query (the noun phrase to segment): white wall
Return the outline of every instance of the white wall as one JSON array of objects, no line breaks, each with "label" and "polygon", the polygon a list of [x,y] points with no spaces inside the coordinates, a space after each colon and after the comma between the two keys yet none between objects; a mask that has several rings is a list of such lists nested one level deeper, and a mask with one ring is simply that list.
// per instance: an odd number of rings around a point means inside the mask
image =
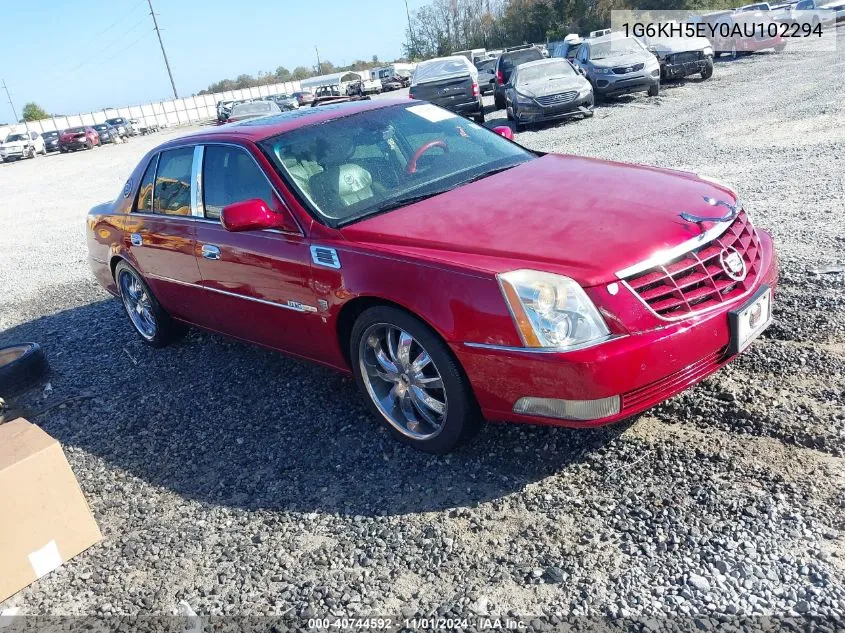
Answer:
[{"label": "white wall", "polygon": [[51,118],[27,123],[0,127],[0,140],[4,140],[10,133],[27,129],[39,132],[58,130],[81,125],[90,125],[102,122],[109,118],[120,117],[137,119],[146,125],[153,123],[170,126],[184,125],[216,118],[216,105],[217,101],[257,98],[274,94],[291,93],[300,89],[300,81],[293,81],[256,87],[166,101],[108,109],[100,111]]}]

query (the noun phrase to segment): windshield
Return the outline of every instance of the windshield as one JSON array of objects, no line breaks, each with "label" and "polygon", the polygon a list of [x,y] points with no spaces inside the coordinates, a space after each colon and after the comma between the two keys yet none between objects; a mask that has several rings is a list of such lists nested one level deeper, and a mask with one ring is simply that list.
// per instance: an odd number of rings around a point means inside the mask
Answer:
[{"label": "windshield", "polygon": [[591,48],[591,59],[600,59],[638,53],[643,53],[644,49],[636,39],[630,38],[621,38],[599,43],[593,44]]},{"label": "windshield", "polygon": [[25,134],[12,134],[7,137],[6,142],[24,141],[29,139],[28,138]]},{"label": "windshield", "polygon": [[428,197],[530,160],[534,155],[483,127],[431,104],[402,104],[367,111],[287,132],[258,143],[277,169],[313,210],[329,225],[338,226]]},{"label": "windshield", "polygon": [[42,133],[42,137],[46,138],[50,138],[58,136],[59,133],[56,131],[50,131]]},{"label": "windshield", "polygon": [[115,118],[113,119],[108,119],[107,122],[112,125],[117,124],[123,124],[125,119],[121,118]]},{"label": "windshield", "polygon": [[99,131],[108,129],[108,126],[104,124],[93,125],[94,129],[95,129]]},{"label": "windshield", "polygon": [[505,70],[510,70],[523,63],[543,59],[542,53],[538,49],[532,48],[510,53],[508,53],[502,56],[502,65]]},{"label": "windshield", "polygon": [[522,67],[517,70],[517,85],[522,85],[543,80],[553,80],[571,77],[575,75],[574,71],[568,62],[561,61],[559,62],[551,62],[535,66]]},{"label": "windshield", "polygon": [[436,59],[421,63],[418,65],[413,78],[414,83],[421,83],[462,74],[470,74],[471,67],[467,59],[458,55],[453,57]]},{"label": "windshield", "polygon": [[277,112],[278,108],[274,103],[267,101],[259,101],[258,102],[244,103],[236,106],[232,109],[231,118],[256,115],[254,116],[264,115]]},{"label": "windshield", "polygon": [[65,130],[65,133],[72,134],[82,133],[84,132],[84,128],[80,127],[75,127],[77,128],[69,128]]}]

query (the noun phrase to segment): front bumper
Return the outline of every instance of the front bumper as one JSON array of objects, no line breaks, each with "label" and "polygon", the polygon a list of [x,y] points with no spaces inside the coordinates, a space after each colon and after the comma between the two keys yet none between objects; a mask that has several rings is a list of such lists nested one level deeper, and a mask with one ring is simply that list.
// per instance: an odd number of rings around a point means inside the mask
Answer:
[{"label": "front bumper", "polygon": [[0,152],[0,160],[13,160],[22,158],[25,154],[22,149],[14,149]]},{"label": "front bumper", "polygon": [[443,104],[441,107],[464,116],[468,116],[479,115],[484,111],[484,107],[480,97],[467,102],[461,103],[457,103]]},{"label": "front bumper", "polygon": [[581,107],[592,107],[593,99],[592,93],[589,92],[583,96],[561,105],[553,106],[542,106],[535,102],[531,105],[526,105],[518,102],[514,115],[517,121],[522,124],[535,123],[560,119],[575,115],[582,115]]},{"label": "front bumper", "polygon": [[705,56],[700,59],[692,61],[676,63],[669,61],[661,62],[661,73],[665,78],[670,79],[679,78],[702,73],[709,63],[713,63],[710,58]]},{"label": "front bumper", "polygon": [[[761,273],[749,294],[721,306],[718,310],[675,322],[664,322],[650,330],[615,337],[595,346],[568,352],[541,352],[519,349],[498,349],[461,344],[452,347],[467,374],[484,415],[489,420],[573,427],[592,427],[612,423],[635,415],[677,394],[704,379],[735,358],[728,350],[730,339],[728,312],[741,306],[764,284],[775,290],[777,282],[777,261],[770,235],[759,230],[763,255]],[[514,413],[514,408],[519,398],[528,397],[584,401],[615,397],[621,398],[621,409],[616,415],[585,421],[567,420]]]},{"label": "front bumper", "polygon": [[87,139],[81,141],[63,142],[59,144],[59,149],[70,150],[74,150],[83,148],[87,147]]},{"label": "front bumper", "polygon": [[596,75],[593,81],[594,93],[601,96],[616,96],[638,92],[647,91],[652,87],[659,84],[660,78],[660,69],[659,68],[650,71],[644,70],[639,72],[622,75],[606,74]]}]

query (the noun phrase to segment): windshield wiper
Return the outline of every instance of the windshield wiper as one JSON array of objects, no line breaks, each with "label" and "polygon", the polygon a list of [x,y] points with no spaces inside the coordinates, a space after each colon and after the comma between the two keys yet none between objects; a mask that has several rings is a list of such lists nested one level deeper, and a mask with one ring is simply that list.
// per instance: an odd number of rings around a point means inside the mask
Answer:
[{"label": "windshield wiper", "polygon": [[420,194],[399,198],[381,206],[377,207],[371,211],[361,215],[351,217],[344,220],[339,224],[343,225],[409,205],[453,190],[459,187],[482,179],[495,174],[505,171],[514,167],[522,163],[518,163],[487,171],[451,186]]},{"label": "windshield wiper", "polygon": [[470,183],[475,182],[482,179],[505,171],[511,169],[522,163],[520,163],[505,166],[484,172],[465,181],[463,181],[455,186],[459,186]]}]

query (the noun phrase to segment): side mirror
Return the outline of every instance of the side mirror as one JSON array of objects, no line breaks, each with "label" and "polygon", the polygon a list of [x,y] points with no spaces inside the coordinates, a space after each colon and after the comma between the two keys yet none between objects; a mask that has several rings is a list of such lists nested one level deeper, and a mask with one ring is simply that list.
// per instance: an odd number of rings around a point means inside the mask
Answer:
[{"label": "side mirror", "polygon": [[493,127],[492,131],[497,134],[509,140],[513,140],[514,136],[511,128],[507,126],[498,126],[494,128]]},{"label": "side mirror", "polygon": [[221,223],[226,230],[236,232],[269,229],[276,229],[291,230],[291,222],[284,214],[273,211],[262,199],[250,199],[231,204],[223,208],[221,214]]}]

